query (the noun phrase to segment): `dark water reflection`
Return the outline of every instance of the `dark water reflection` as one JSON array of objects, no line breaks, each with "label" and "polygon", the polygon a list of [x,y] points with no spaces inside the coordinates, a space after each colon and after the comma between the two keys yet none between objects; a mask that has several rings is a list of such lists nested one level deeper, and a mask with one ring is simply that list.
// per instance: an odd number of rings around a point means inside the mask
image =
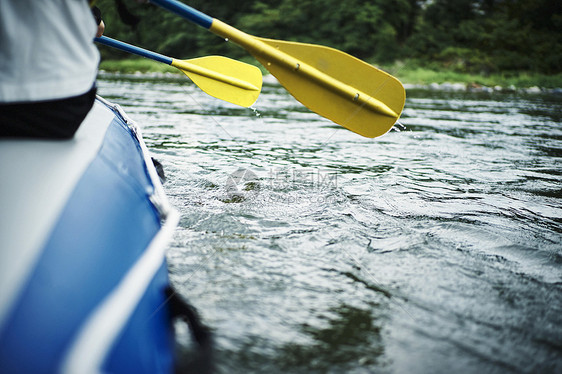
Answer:
[{"label": "dark water reflection", "polygon": [[216,331],[218,371],[222,373],[401,373],[562,372],[562,144],[562,96],[410,91],[401,123],[405,126],[374,140],[359,137],[307,111],[280,88],[266,86],[254,110],[237,108],[206,96],[186,81],[101,79],[100,94],[120,104],[143,127],[147,145],[164,165],[169,178],[165,188],[182,217],[169,257],[171,279]]}]

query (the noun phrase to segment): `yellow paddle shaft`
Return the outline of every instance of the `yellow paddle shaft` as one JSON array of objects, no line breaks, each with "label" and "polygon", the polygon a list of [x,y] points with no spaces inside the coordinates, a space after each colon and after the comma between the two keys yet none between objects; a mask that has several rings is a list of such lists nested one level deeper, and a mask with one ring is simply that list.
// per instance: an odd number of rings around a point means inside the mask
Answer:
[{"label": "yellow paddle shaft", "polygon": [[252,84],[234,77],[223,74],[192,63],[188,62],[184,60],[173,59],[171,65],[181,70],[185,71],[189,77],[189,72],[228,84],[237,87],[248,90],[255,91],[260,91],[260,89]]},{"label": "yellow paddle shaft", "polygon": [[381,101],[336,79],[305,63],[292,56],[277,49],[250,35],[243,32],[217,19],[213,19],[210,31],[221,37],[228,39],[241,46],[256,57],[261,57],[283,66],[287,69],[292,69],[296,73],[340,95],[341,97],[346,98],[357,103],[357,105],[365,107],[375,112],[386,116],[398,118],[398,114]]}]

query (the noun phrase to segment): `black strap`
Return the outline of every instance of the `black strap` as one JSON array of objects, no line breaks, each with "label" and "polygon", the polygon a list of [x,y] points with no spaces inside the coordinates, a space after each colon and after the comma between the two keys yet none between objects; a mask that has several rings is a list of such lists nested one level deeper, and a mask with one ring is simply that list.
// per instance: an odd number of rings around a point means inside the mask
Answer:
[{"label": "black strap", "polygon": [[198,357],[191,358],[187,367],[182,367],[182,372],[206,374],[212,373],[214,368],[212,354],[213,356],[213,337],[209,328],[203,324],[196,309],[182,298],[178,294],[170,285],[166,290],[166,294],[168,298],[168,303],[172,317],[183,321],[189,325],[193,340],[197,343],[198,349]]},{"label": "black strap", "polygon": [[97,25],[101,25],[100,24],[102,20],[101,11],[98,7],[94,6],[91,9],[91,11],[95,19]]},{"label": "black strap", "polygon": [[158,160],[153,157],[151,157],[151,159],[156,170],[161,183],[163,184],[165,183],[167,178],[166,178],[163,166]]},{"label": "black strap", "polygon": [[34,138],[57,139],[68,139],[72,138],[82,122],[91,109],[95,101],[96,95],[96,88],[94,87],[84,94],[68,98],[43,101],[8,103],[0,103],[0,138]]}]

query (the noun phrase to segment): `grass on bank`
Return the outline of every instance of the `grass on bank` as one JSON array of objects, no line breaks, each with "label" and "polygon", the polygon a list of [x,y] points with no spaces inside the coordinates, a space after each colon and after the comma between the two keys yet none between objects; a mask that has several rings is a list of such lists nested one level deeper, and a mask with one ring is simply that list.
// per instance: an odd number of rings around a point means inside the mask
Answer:
[{"label": "grass on bank", "polygon": [[399,64],[394,65],[380,67],[384,70],[397,77],[403,83],[428,85],[426,84],[436,83],[440,84],[445,82],[471,84],[482,86],[495,87],[493,86],[524,88],[532,87],[536,86],[544,88],[562,88],[562,73],[554,75],[547,75],[538,73],[524,72],[515,72],[491,74],[487,75],[464,73],[444,69],[440,70],[436,70],[422,67],[410,67]]},{"label": "grass on bank", "polygon": [[102,60],[99,69],[109,72],[133,74],[137,72],[146,73],[151,72],[164,73],[168,72],[175,73],[180,73],[179,70],[169,65],[146,59],[126,59],[122,60]]},{"label": "grass on bank", "polygon": [[[457,72],[453,70],[443,69],[439,70],[417,66],[404,62],[386,66],[381,66],[382,69],[397,77],[403,84],[413,84],[428,85],[432,83],[461,83],[492,87],[497,86],[506,87],[525,88],[537,86],[544,88],[562,88],[562,73],[551,75],[536,73],[524,72],[483,75]],[[141,72],[142,73],[155,72],[164,73],[168,72],[181,74],[179,70],[175,68],[165,64],[146,59],[140,59],[132,58],[121,60],[105,60],[101,62],[100,69],[108,72],[131,73]],[[268,72],[259,66],[265,74]]]}]

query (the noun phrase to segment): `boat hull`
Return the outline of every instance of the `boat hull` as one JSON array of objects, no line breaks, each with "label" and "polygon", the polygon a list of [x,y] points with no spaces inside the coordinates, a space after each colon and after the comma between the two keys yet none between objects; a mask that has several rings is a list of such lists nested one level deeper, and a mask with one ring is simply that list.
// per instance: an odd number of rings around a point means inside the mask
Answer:
[{"label": "boat hull", "polygon": [[[70,141],[20,141],[0,143],[1,166],[3,170],[14,169],[13,165],[7,166],[7,158],[14,160],[17,154],[40,153],[34,158],[27,157],[33,169],[40,170],[23,182],[14,174],[26,166],[24,161],[12,174],[15,179],[1,188],[24,206],[21,210],[4,196],[1,201],[3,212],[1,235],[6,238],[1,247],[2,269],[7,268],[6,283],[1,287],[7,291],[0,315],[0,373],[109,372],[161,373],[173,371],[173,328],[164,290],[169,286],[165,256],[165,248],[177,221],[175,211],[169,207],[138,128],[118,107],[99,98],[75,139]],[[18,196],[18,184],[35,184],[37,197]],[[49,148],[58,149],[57,158],[45,161],[41,157]],[[95,140],[92,149],[86,157],[80,147]],[[57,178],[41,176],[62,167],[68,172],[53,171]],[[14,223],[7,214],[10,211],[17,211]],[[73,156],[81,160],[69,165],[66,161]],[[14,255],[21,249],[24,260]],[[25,240],[26,235],[37,236],[32,240]],[[10,259],[16,269],[9,271]]]}]

